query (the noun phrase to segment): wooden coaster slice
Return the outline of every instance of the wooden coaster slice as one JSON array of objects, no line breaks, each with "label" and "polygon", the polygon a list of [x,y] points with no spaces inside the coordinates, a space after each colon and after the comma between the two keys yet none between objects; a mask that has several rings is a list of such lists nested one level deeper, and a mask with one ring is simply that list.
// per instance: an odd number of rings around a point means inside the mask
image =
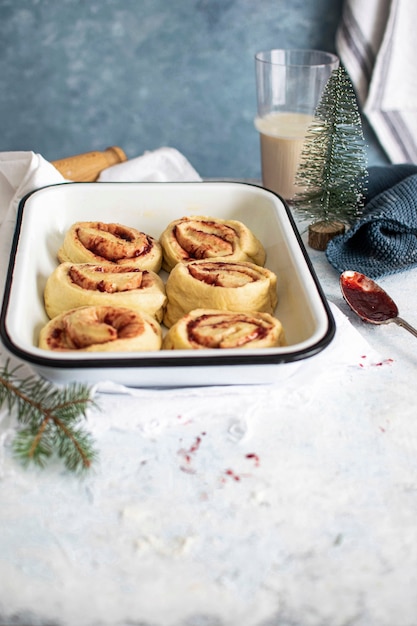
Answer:
[{"label": "wooden coaster slice", "polygon": [[308,243],[311,248],[322,251],[326,249],[327,245],[332,238],[345,232],[345,226],[342,222],[336,221],[328,221],[324,220],[315,222],[309,226],[308,233]]}]

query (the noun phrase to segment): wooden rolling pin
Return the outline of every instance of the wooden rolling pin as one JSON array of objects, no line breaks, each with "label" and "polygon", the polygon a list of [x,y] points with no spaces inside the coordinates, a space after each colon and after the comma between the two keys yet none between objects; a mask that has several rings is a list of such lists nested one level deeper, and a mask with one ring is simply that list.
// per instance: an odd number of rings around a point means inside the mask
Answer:
[{"label": "wooden rolling pin", "polygon": [[93,182],[97,179],[101,171],[115,164],[123,162],[127,160],[127,156],[121,148],[116,146],[112,146],[103,151],[95,151],[79,154],[51,162],[53,166],[68,180],[80,182]]}]

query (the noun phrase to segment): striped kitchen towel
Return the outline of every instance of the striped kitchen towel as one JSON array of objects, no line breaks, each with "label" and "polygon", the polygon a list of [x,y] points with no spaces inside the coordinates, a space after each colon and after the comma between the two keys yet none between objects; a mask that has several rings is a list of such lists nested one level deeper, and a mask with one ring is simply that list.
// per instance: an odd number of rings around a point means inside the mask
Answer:
[{"label": "striped kitchen towel", "polygon": [[364,114],[373,128],[391,163],[417,163],[417,73],[415,68],[417,56],[417,37],[415,31],[417,20],[417,0],[345,0],[344,10],[336,37],[336,46],[340,58],[351,78]]}]

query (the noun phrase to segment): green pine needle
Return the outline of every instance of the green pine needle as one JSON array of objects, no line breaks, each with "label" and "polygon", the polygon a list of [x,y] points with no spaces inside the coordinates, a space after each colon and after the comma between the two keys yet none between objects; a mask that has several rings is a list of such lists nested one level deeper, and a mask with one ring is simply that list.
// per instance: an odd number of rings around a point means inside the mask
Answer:
[{"label": "green pine needle", "polygon": [[13,443],[14,454],[26,466],[32,463],[42,468],[55,455],[62,460],[66,468],[74,472],[78,472],[88,469],[97,458],[97,454],[91,434],[84,430],[79,421],[86,416],[88,408],[97,406],[92,398],[90,389],[87,385],[75,383],[63,388],[58,388],[48,381],[32,376],[19,380],[20,365],[12,370],[7,361],[0,373],[0,407],[6,407],[9,413],[15,411],[20,427]]},{"label": "green pine needle", "polygon": [[312,122],[307,132],[295,183],[304,190],[295,196],[295,209],[316,220],[330,221],[335,220],[351,223],[362,214],[367,181],[367,166],[366,149],[356,97],[350,78],[342,66],[334,70],[326,86]]}]

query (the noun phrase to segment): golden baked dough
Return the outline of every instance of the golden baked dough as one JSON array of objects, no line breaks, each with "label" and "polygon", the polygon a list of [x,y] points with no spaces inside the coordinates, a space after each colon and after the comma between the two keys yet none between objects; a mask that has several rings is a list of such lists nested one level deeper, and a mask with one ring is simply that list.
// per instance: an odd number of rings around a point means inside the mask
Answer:
[{"label": "golden baked dough", "polygon": [[159,323],[162,319],[163,311],[166,300],[165,287],[161,278],[154,272],[147,270],[143,270],[131,265],[99,264],[77,264],[65,262],[60,264],[48,278],[45,286],[44,295],[45,308],[48,316],[52,318],[64,311],[78,307],[90,305],[106,305],[127,307],[140,312],[144,312],[156,318]]},{"label": "golden baked dough", "polygon": [[166,284],[167,304],[163,320],[165,325],[169,327],[190,311],[197,308],[247,312],[252,311],[261,311],[273,314],[277,303],[277,276],[268,269],[249,262],[239,261],[203,260],[178,263],[171,271]]},{"label": "golden baked dough", "polygon": [[266,256],[265,251],[261,243],[246,225],[239,221],[200,216],[183,217],[170,223],[161,235],[160,240],[163,251],[162,268],[169,271],[179,262],[185,262],[196,259],[219,258],[226,261],[236,260],[253,262],[258,265],[264,265]]},{"label": "golden baked dough", "polygon": [[248,349],[274,347],[285,345],[285,337],[281,322],[269,314],[261,312],[249,312],[251,313],[200,309],[196,309],[187,314],[171,327],[164,338],[162,348],[167,350],[178,349],[206,349],[211,348],[220,349],[235,348]]},{"label": "golden baked dough", "polygon": [[104,306],[87,306],[65,311],[51,320],[40,330],[39,347],[46,350],[57,351],[102,352],[112,351],[116,352],[149,351],[155,351],[161,349],[162,335],[160,326],[154,318],[143,313],[139,314],[134,310],[122,307]]},{"label": "golden baked dough", "polygon": [[88,221],[89,222],[78,222],[72,225],[67,232],[62,245],[58,252],[58,258],[59,262],[86,263],[93,263],[98,264],[106,262],[118,265],[133,265],[139,268],[159,272],[162,261],[162,250],[158,241],[151,236],[137,230],[120,224]]}]

